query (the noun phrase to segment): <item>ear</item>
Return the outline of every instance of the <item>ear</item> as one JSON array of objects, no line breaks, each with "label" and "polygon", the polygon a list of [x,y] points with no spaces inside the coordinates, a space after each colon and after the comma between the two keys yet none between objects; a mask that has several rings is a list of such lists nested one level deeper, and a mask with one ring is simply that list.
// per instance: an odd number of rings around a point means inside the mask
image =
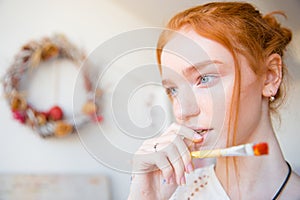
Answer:
[{"label": "ear", "polygon": [[278,54],[273,54],[269,56],[266,61],[265,64],[267,68],[265,75],[265,77],[263,89],[263,96],[268,97],[272,97],[276,95],[282,80],[282,60],[280,55]]}]

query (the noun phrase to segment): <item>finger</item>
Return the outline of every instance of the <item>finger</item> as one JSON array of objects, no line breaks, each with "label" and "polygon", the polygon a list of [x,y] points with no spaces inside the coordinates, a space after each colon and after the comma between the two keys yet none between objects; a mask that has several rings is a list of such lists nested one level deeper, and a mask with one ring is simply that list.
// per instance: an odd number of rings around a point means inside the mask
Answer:
[{"label": "finger", "polygon": [[178,123],[173,123],[170,127],[170,131],[168,132],[169,134],[174,133],[181,136],[184,140],[187,146],[190,146],[194,144],[192,143],[199,143],[203,141],[203,136],[202,136],[198,133],[192,129],[182,125],[176,124]]},{"label": "finger", "polygon": [[138,170],[139,173],[148,173],[156,170],[160,170],[164,179],[168,182],[174,174],[174,171],[172,166],[167,156],[165,151],[161,150],[161,145],[164,146],[168,146],[164,143],[157,143],[157,151],[154,150],[153,145],[153,144],[148,143],[150,144],[144,144],[138,151],[135,155],[134,158],[135,164],[134,164],[136,171]]},{"label": "finger", "polygon": [[[162,142],[157,146],[157,150],[163,149],[168,147],[170,141],[176,145],[174,146],[176,146],[184,164],[185,170],[188,174],[189,173],[193,171],[193,166],[191,162],[191,158],[189,149],[186,144],[186,141],[183,141],[182,136],[183,135],[179,135],[172,133],[173,134],[169,134],[171,133],[163,135],[159,138],[163,141],[168,141],[166,142]],[[195,144],[193,142],[189,140],[190,144],[191,142],[190,146],[194,146],[191,144]]]},{"label": "finger", "polygon": [[168,183],[170,183],[170,180],[173,175],[174,177],[174,170],[170,162],[165,153],[166,152],[159,151],[161,152],[156,152],[155,159],[155,164],[162,173],[162,175],[167,182]]},{"label": "finger", "polygon": [[[144,144],[145,151],[148,153],[151,152],[159,151],[163,149],[167,148],[170,143],[174,143],[176,145],[179,152],[183,159],[184,164],[186,171],[187,172],[191,172],[191,170],[187,170],[187,167],[188,165],[191,161],[190,151],[190,147],[188,148],[185,141],[182,138],[182,136],[175,134],[167,134],[169,135],[164,135],[159,138],[160,139],[155,141],[155,142]],[[190,166],[189,169],[191,169]]]},{"label": "finger", "polygon": [[185,184],[185,180],[183,181],[182,182],[182,177],[184,177],[184,175],[185,167],[182,159],[177,147],[174,143],[170,143],[167,148],[164,149],[170,162],[173,167],[175,173],[176,179],[177,184],[182,185],[180,184]]},{"label": "finger", "polygon": [[179,132],[178,130],[177,134],[182,136],[186,139],[193,141],[193,142],[197,142],[202,139],[202,136],[198,133],[192,129],[185,126],[179,126]]},{"label": "finger", "polygon": [[179,152],[185,168],[185,170],[188,174],[189,173],[193,171],[193,167],[191,161],[191,157],[190,152],[185,143],[181,138],[181,137],[178,136],[174,138],[173,143],[177,146],[178,152]]},{"label": "finger", "polygon": [[145,142],[142,147],[138,150],[148,154],[152,152],[153,153],[160,151],[162,149],[166,148],[170,142],[172,140],[169,138],[173,136],[161,136],[160,138],[149,142]]}]

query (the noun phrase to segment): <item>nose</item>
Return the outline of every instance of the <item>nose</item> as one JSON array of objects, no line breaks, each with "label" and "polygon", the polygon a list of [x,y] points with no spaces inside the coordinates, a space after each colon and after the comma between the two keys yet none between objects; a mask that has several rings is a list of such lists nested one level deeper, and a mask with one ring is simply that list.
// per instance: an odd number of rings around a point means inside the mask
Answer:
[{"label": "nose", "polygon": [[187,121],[187,120],[200,114],[200,108],[197,102],[196,96],[194,95],[182,94],[184,95],[178,95],[176,99],[173,102],[173,107],[175,118],[181,121]]}]

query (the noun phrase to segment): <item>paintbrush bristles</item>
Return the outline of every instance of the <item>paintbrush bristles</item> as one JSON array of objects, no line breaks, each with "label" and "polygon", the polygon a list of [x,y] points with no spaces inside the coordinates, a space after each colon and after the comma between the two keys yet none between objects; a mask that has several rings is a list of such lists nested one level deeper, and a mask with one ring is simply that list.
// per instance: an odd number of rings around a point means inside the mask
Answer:
[{"label": "paintbrush bristles", "polygon": [[253,151],[255,156],[259,156],[268,154],[268,144],[266,143],[258,143],[254,145],[253,146]]}]

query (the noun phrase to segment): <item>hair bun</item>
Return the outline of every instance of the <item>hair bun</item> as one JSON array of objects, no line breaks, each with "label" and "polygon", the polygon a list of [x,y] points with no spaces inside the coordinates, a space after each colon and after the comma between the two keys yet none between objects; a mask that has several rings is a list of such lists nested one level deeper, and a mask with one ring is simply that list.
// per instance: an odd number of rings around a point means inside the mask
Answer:
[{"label": "hair bun", "polygon": [[272,40],[274,41],[275,40],[280,41],[281,45],[280,44],[281,48],[279,48],[281,51],[285,50],[286,46],[289,44],[292,39],[292,33],[290,29],[281,26],[281,25],[275,17],[274,15],[281,15],[287,18],[287,16],[281,11],[275,11],[265,15],[263,18],[270,28],[272,28],[273,32],[273,36]]}]

